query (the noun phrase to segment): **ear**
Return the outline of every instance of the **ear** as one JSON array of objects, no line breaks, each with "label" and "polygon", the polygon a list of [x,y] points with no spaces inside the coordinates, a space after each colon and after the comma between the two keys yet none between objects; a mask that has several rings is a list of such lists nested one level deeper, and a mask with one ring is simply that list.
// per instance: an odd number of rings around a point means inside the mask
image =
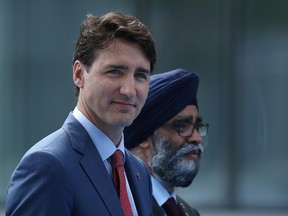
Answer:
[{"label": "ear", "polygon": [[149,165],[148,165],[151,158],[153,154],[154,150],[153,144],[152,143],[152,139],[150,138],[148,138],[145,140],[135,148],[136,153],[137,152],[136,156],[137,155],[145,162],[149,169]]},{"label": "ear", "polygon": [[154,146],[152,144],[152,140],[149,136],[148,138],[144,140],[140,145],[139,143],[139,147],[143,148],[144,149],[148,149]]},{"label": "ear", "polygon": [[84,81],[84,75],[85,69],[81,62],[78,60],[76,60],[73,66],[73,78],[75,85],[79,87],[79,88],[83,87]]}]

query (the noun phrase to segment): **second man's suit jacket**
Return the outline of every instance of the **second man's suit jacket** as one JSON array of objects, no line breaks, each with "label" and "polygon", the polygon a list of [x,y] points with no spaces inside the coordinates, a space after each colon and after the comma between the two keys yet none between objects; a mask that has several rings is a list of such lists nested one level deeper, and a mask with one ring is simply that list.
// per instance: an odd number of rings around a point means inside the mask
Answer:
[{"label": "second man's suit jacket", "polygon": [[[192,207],[180,197],[178,196],[176,196],[179,210],[180,212],[180,216],[200,216],[199,212],[194,208]],[[164,216],[164,214],[162,208],[160,207],[154,197],[153,199],[153,216]]]},{"label": "second man's suit jacket", "polygon": [[[25,216],[76,216],[123,216],[123,211],[119,199],[113,185],[113,181],[105,167],[98,151],[85,129],[75,118],[71,113],[69,115],[63,125],[60,129],[49,135],[36,144],[25,154],[12,175],[8,188],[6,203],[6,216],[10,215]],[[143,163],[129,152],[125,149],[125,169],[136,207],[140,216],[148,216],[152,215],[152,189],[149,171]]]}]

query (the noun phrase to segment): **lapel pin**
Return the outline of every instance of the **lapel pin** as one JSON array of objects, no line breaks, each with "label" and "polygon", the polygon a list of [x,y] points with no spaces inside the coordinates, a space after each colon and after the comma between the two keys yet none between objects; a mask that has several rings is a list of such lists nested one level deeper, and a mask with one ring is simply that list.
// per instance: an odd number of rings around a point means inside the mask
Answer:
[{"label": "lapel pin", "polygon": [[137,172],[136,175],[138,180],[140,181],[141,178],[139,172]]}]

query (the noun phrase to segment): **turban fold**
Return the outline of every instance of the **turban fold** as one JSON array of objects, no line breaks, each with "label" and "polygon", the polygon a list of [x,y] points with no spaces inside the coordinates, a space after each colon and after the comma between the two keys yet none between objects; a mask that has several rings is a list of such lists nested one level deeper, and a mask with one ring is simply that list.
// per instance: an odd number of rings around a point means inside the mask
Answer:
[{"label": "turban fold", "polygon": [[150,79],[150,86],[148,95],[145,104],[140,113],[130,126],[126,127],[124,131],[125,148],[130,149],[137,146],[152,134],[158,128],[181,111],[188,105],[195,105],[198,110],[197,97],[196,97],[199,81],[198,74],[181,69],[177,69],[168,72],[152,75]]}]

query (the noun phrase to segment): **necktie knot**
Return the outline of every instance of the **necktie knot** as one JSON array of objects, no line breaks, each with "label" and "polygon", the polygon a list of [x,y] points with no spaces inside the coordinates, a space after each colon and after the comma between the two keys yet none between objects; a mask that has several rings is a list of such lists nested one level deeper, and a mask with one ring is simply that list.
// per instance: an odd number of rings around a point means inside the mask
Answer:
[{"label": "necktie knot", "polygon": [[111,165],[113,169],[118,167],[123,166],[124,162],[124,158],[123,154],[120,150],[116,150],[112,155],[110,158],[111,162]]},{"label": "necktie knot", "polygon": [[165,211],[168,216],[178,216],[180,215],[178,207],[174,198],[170,197],[162,206],[163,207]]}]

